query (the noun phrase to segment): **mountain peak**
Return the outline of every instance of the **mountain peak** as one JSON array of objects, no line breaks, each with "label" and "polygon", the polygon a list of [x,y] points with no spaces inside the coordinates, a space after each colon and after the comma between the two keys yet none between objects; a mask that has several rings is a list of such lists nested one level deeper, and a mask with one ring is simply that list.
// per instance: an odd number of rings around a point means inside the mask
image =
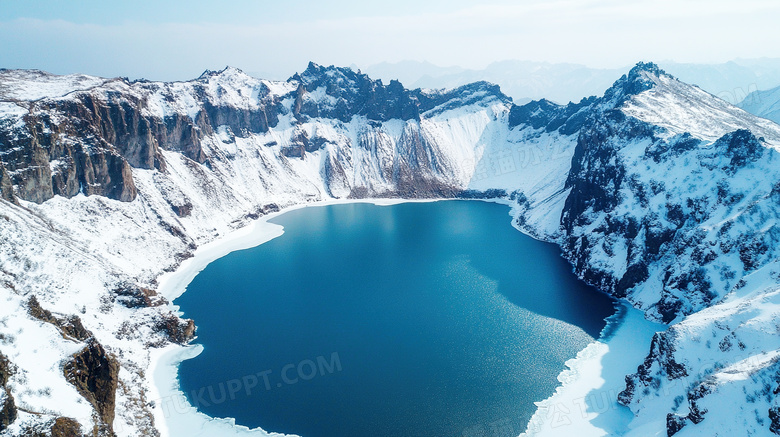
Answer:
[{"label": "mountain peak", "polygon": [[205,70],[197,79],[205,79],[210,77],[219,76],[226,74],[244,74],[244,72],[238,68],[230,66],[227,66],[221,70]]},{"label": "mountain peak", "polygon": [[337,67],[333,65],[327,66],[320,65],[314,62],[310,61],[307,67],[303,72],[294,74],[290,79],[298,81],[307,86],[311,85],[318,86],[333,82],[343,86],[346,83],[351,83],[371,81],[367,76],[348,67]]},{"label": "mountain peak", "polygon": [[604,97],[605,101],[610,103],[613,107],[618,107],[632,96],[638,95],[643,92],[654,88],[662,77],[673,79],[673,77],[660,68],[657,64],[650,62],[639,62],[626,74],[619,79],[605,92]]},{"label": "mountain peak", "polygon": [[629,77],[635,77],[639,76],[641,72],[649,73],[655,76],[668,75],[667,73],[656,64],[652,62],[644,62],[640,61],[631,69],[629,73]]}]

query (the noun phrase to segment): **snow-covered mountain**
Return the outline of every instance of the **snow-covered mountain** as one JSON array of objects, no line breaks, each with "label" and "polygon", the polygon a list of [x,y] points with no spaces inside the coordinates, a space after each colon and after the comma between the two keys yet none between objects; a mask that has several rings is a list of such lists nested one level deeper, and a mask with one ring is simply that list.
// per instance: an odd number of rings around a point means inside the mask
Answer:
[{"label": "snow-covered mountain", "polygon": [[746,96],[738,105],[742,109],[755,115],[780,123],[780,86],[769,90],[755,91]]},{"label": "snow-covered mountain", "polygon": [[258,80],[231,67],[188,82],[167,83],[52,75],[36,71],[0,70],[0,354],[0,425],[9,435],[77,429],[105,435],[156,435],[165,431],[148,374],[155,349],[185,343],[193,336],[194,322],[178,319],[174,308],[157,292],[159,275],[174,270],[198,248],[269,213],[292,205],[335,198],[502,197],[515,202],[515,225],[532,235],[560,244],[579,276],[670,325],[647,345],[645,362],[629,377],[619,400],[636,415],[627,428],[638,435],[726,433],[764,435],[780,430],[776,355],[780,350],[775,307],[778,290],[778,152],[780,127],[669,76],[653,64],[639,64],[599,96],[562,106],[543,99],[517,107],[495,85],[479,82],[444,91],[408,90],[396,81],[386,85],[349,69],[311,65],[285,82]]},{"label": "snow-covered mountain", "polygon": [[[407,86],[429,88],[450,88],[480,80],[486,80],[500,85],[503,92],[513,98],[516,104],[526,103],[530,100],[544,98],[560,103],[579,100],[588,96],[599,95],[615,81],[625,70],[621,68],[593,68],[579,64],[539,62],[515,60],[506,60],[492,63],[482,69],[466,69],[458,67],[439,67],[427,62],[404,61],[392,64],[384,63],[363,67],[365,73],[384,80],[398,79]],[[665,70],[681,80],[695,85],[733,104],[737,104],[753,91],[770,89],[780,85],[780,59],[763,58],[759,59],[739,59],[719,64],[701,64],[666,62],[659,63]]]},{"label": "snow-covered mountain", "polygon": [[672,324],[667,331],[655,335],[643,365],[630,377],[619,399],[636,414],[631,427],[638,436],[654,433],[665,419],[668,435],[766,435],[778,431],[777,400],[774,394],[778,388],[776,358],[780,342],[777,336],[776,313],[778,234],[778,126],[735,108],[677,80],[650,66],[629,73],[621,89],[647,89],[641,92],[615,93],[623,103],[580,132],[579,142],[566,185],[571,190],[562,216],[564,252],[584,279],[626,299],[649,316]]}]

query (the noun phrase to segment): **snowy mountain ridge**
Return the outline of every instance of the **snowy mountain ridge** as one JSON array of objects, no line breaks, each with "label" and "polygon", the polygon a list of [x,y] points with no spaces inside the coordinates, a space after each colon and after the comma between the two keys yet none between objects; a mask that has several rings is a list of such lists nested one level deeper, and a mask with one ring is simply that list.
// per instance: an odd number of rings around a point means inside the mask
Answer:
[{"label": "snowy mountain ridge", "polygon": [[761,117],[780,123],[780,87],[776,87],[768,90],[755,91],[749,94],[737,105],[744,110]]},{"label": "snowy mountain ridge", "polygon": [[[515,203],[515,225],[530,234],[559,244],[581,278],[625,300],[671,327],[654,338],[644,363],[628,379],[619,400],[636,414],[627,431],[692,435],[717,429],[766,435],[780,429],[780,409],[773,395],[756,395],[765,382],[775,381],[777,341],[774,308],[778,288],[777,155],[780,126],[748,114],[692,86],[681,83],[652,64],[639,64],[599,97],[561,106],[544,100],[516,106],[493,85],[482,82],[444,91],[408,90],[395,81],[387,85],[349,69],[312,65],[283,83],[254,79],[234,68],[205,73],[193,81],[169,83],[52,75],[33,71],[0,70],[0,274],[0,351],[10,365],[0,368],[0,422],[9,436],[70,426],[104,435],[167,435],[165,425],[154,421],[160,405],[149,400],[151,350],[189,342],[195,330],[156,291],[160,274],[174,269],[203,245],[284,207],[331,199],[378,198],[502,197]],[[720,391],[745,393],[746,401],[732,412]]]}]

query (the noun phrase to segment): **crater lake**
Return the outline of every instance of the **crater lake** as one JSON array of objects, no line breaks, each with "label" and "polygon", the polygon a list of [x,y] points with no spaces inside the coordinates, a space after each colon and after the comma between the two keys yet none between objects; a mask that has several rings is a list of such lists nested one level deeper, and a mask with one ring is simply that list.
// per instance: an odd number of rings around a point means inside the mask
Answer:
[{"label": "crater lake", "polygon": [[360,203],[313,206],[287,212],[269,221],[284,226],[284,235],[256,247],[232,253],[211,263],[189,285],[186,292],[175,301],[186,317],[195,319],[201,355],[181,363],[179,370],[180,387],[193,405],[208,416],[236,418],[236,424],[307,437],[476,436],[499,437],[520,435],[536,408],[534,403],[553,395],[565,362],[599,336],[609,316],[614,313],[613,299],[578,280],[556,245],[535,240],[512,228],[507,205],[476,201],[407,202],[388,206]]}]

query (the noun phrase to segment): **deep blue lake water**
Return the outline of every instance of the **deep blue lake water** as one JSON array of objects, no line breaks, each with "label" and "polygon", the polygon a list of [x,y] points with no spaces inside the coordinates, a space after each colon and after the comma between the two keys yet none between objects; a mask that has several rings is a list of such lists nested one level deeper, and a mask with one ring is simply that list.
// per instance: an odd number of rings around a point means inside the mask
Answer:
[{"label": "deep blue lake water", "polygon": [[188,291],[175,301],[187,317],[196,319],[198,342],[204,346],[203,354],[180,365],[180,387],[201,411],[213,417],[235,417],[238,424],[308,437],[471,436],[515,436],[524,430],[538,402],[554,393],[563,364],[597,336],[614,310],[611,299],[576,279],[556,246],[536,241],[512,228],[507,206],[475,201],[445,201],[384,206],[353,204],[311,207],[292,211],[270,220],[285,227],[284,235],[252,249],[235,252],[210,264],[188,287]]}]

